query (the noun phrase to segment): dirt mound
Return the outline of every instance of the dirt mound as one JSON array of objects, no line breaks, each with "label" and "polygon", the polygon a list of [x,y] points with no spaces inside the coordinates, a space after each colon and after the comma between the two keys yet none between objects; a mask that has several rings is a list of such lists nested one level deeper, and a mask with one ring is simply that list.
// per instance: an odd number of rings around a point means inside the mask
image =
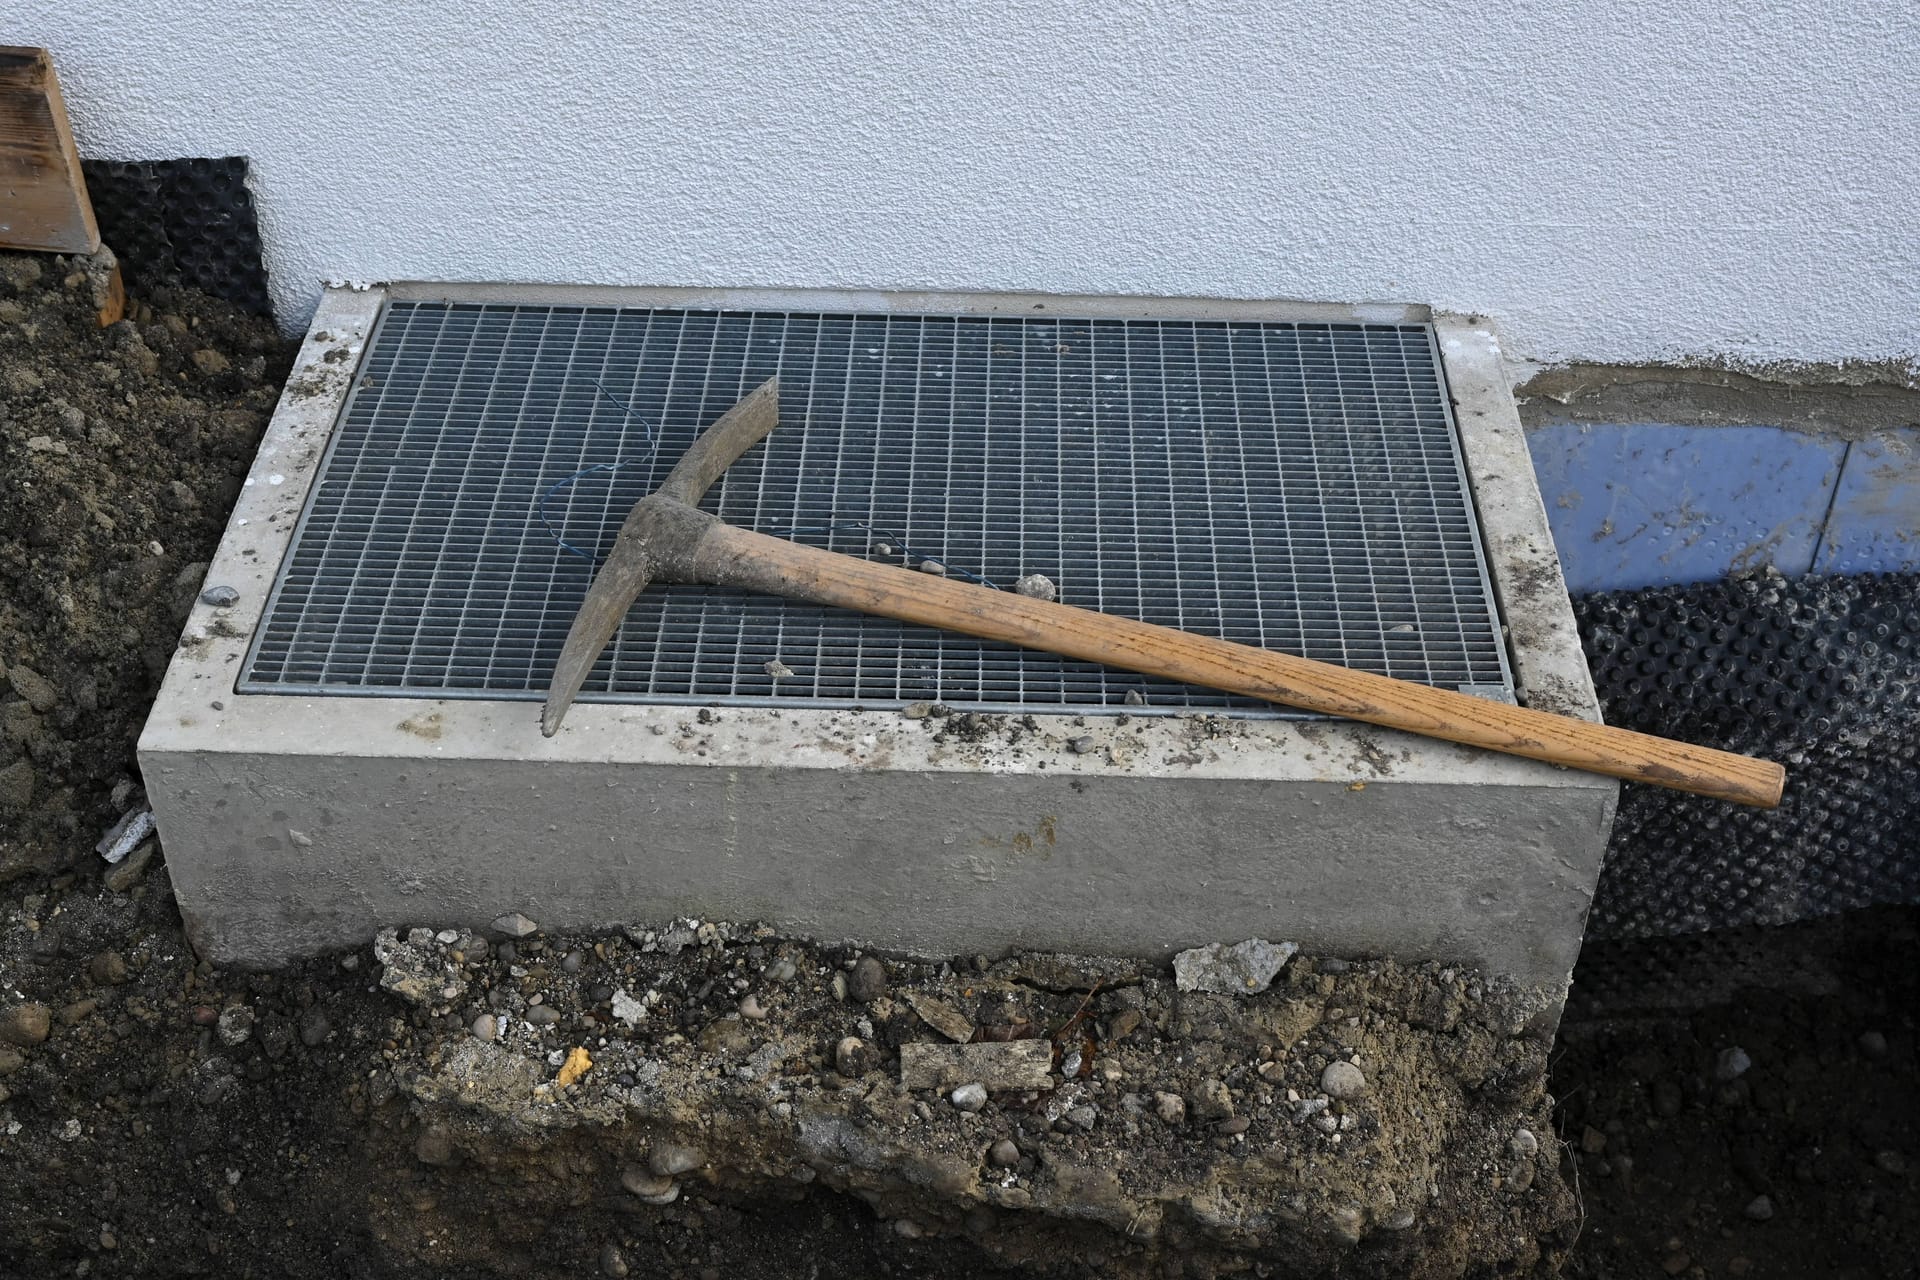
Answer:
[{"label": "dirt mound", "polygon": [[268,322],[188,291],[160,290],[132,302],[127,319],[101,329],[94,297],[103,261],[0,253],[0,625],[0,881],[66,867],[118,813],[132,787],[132,748],[190,603],[290,364],[292,349]]}]

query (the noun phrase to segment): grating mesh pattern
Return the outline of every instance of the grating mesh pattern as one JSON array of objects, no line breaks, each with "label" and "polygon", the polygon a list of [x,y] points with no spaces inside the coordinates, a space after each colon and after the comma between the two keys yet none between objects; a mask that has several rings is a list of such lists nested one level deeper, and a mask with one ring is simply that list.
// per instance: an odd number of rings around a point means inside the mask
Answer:
[{"label": "grating mesh pattern", "polygon": [[[542,493],[585,468],[621,461],[558,490],[547,511],[573,545],[604,555],[630,504],[653,489],[697,433],[765,377],[780,374],[782,427],[729,471],[704,504],[731,523],[883,559],[888,541],[1007,586],[1028,572],[1053,578],[1065,602],[1431,684],[1511,689],[1430,328],[1410,326],[727,312],[394,302],[386,308],[332,441],[240,684],[241,691],[538,698],[592,575],[589,563],[560,549],[535,513]],[[926,699],[977,707],[1160,710],[1229,707],[1273,713],[1266,704],[852,613],[697,587],[652,588],[640,598],[585,689],[586,700],[890,705]],[[659,424],[659,450],[649,457],[647,426]],[[818,533],[853,523],[885,531]]]}]

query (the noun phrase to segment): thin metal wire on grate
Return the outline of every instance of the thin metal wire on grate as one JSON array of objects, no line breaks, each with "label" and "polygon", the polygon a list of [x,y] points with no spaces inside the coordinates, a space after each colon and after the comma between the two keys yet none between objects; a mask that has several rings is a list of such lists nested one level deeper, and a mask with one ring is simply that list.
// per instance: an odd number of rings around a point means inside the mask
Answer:
[{"label": "thin metal wire on grate", "polygon": [[[537,699],[593,572],[543,527],[541,499],[567,543],[603,556],[631,503],[653,490],[698,432],[768,375],[782,378],[782,427],[728,471],[705,505],[732,523],[872,557],[915,555],[1005,584],[1036,572],[1053,580],[1065,602],[1435,685],[1512,689],[1431,329],[1416,326],[733,312],[394,302],[385,309],[322,465],[239,684],[240,691]],[[653,587],[639,599],[587,685],[585,701],[882,707],[927,700],[980,709],[1170,712],[1200,707],[1277,715],[1268,704],[862,615],[701,587]]]}]

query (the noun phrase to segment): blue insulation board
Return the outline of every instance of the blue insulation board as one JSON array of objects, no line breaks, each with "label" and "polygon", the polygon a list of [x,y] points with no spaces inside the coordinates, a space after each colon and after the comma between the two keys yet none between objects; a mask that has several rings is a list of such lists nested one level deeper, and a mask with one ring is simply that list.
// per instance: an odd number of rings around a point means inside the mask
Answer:
[{"label": "blue insulation board", "polygon": [[1851,444],[1815,559],[1814,570],[1826,574],[1855,574],[1920,568],[1920,427],[1879,433]]},{"label": "blue insulation board", "polygon": [[1920,429],[1885,432],[1854,443],[1766,426],[1699,426],[1559,423],[1531,431],[1528,442],[1570,590],[1576,594],[1713,581],[1740,570],[1772,565],[1784,574],[1892,572],[1920,568]]}]

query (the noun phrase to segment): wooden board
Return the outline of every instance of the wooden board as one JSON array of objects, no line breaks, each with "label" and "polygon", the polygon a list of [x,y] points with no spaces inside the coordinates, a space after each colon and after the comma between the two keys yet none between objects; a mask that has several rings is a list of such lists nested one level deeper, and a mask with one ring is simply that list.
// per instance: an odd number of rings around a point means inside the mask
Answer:
[{"label": "wooden board", "polygon": [[0,248],[90,254],[99,248],[100,240],[51,58],[45,49],[0,46]]}]

